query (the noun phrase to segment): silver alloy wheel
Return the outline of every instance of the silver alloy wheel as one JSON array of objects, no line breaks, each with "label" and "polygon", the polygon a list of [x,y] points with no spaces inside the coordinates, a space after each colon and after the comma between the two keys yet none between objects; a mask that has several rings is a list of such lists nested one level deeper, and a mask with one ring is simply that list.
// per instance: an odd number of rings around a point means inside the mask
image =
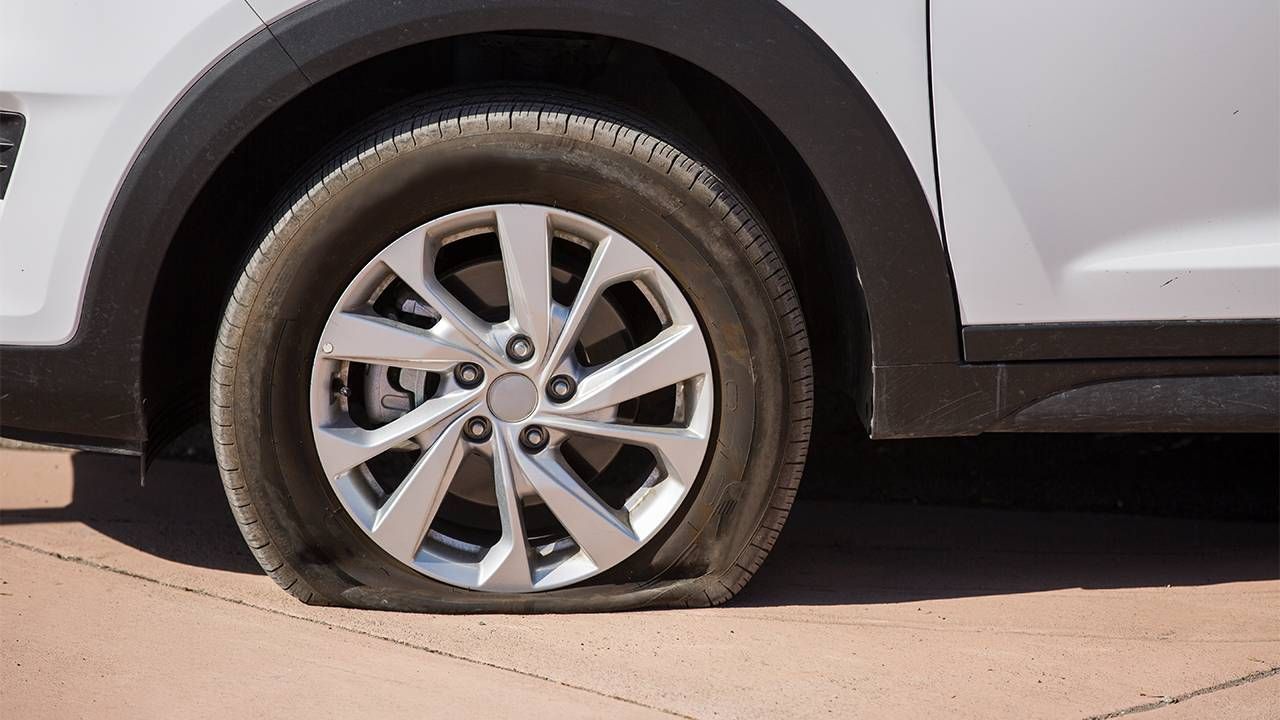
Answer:
[{"label": "silver alloy wheel", "polygon": [[[391,243],[356,275],[329,316],[316,351],[311,381],[311,418],[314,441],[325,475],[349,515],[383,550],[420,573],[455,586],[494,592],[530,592],[566,586],[604,571],[632,555],[670,520],[696,479],[709,445],[714,387],[707,345],[695,314],[670,276],[645,252],[621,234],[583,216],[550,207],[507,204],[465,210],[426,223]],[[448,291],[435,273],[437,254],[449,243],[488,233],[496,233],[506,282],[509,318],[488,323]],[[663,323],[654,337],[603,364],[584,367],[575,351],[587,319],[608,288],[634,282]],[[454,537],[432,525],[463,459],[474,452],[491,462],[501,537],[487,547]],[[575,436],[601,439],[649,451],[653,470],[619,507],[606,502],[566,462],[560,448]],[[438,379],[430,396],[387,423],[371,427],[354,419],[345,375],[352,364],[430,373]],[[571,303],[563,306],[552,298],[552,244],[558,237],[588,248],[591,258]],[[397,278],[427,307],[433,324],[419,328],[374,312],[373,301]],[[660,425],[638,424],[619,413],[619,406],[674,385],[675,409],[671,422]],[[388,452],[419,453],[400,483],[388,492],[374,478],[368,464]],[[566,536],[529,542],[522,508],[537,501],[547,506]],[[454,368],[472,362],[484,371],[480,383],[460,384]],[[520,335],[533,344],[533,356],[521,362],[511,348]],[[492,430],[481,439],[467,427],[476,417],[488,420]],[[573,385],[569,398],[558,402],[549,385],[555,377],[557,392]],[[541,429],[543,446],[531,449],[529,435]]]}]

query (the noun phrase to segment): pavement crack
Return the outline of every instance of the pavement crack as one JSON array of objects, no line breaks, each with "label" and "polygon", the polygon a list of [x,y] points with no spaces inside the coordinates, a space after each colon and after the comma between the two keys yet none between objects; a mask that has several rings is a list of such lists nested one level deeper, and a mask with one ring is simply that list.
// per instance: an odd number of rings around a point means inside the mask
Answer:
[{"label": "pavement crack", "polygon": [[1240,686],[1280,674],[1280,666],[1254,672],[1219,684],[1198,689],[1178,695],[1165,697],[1160,700],[1089,717],[1084,720],[1107,720],[1163,708],[1197,697]]},{"label": "pavement crack", "polygon": [[[943,626],[925,622],[909,622],[868,619],[845,620],[823,615],[807,617],[799,616],[788,617],[748,612],[735,612],[734,608],[716,608],[714,611],[724,617],[748,620],[753,622],[855,627],[880,629],[923,630],[934,632],[961,633],[996,633],[1015,636],[1143,642],[1164,642],[1162,637],[1149,636],[1028,629],[1019,629],[988,625]],[[1209,644],[1254,643],[1271,639],[1246,638],[1210,639],[1180,637],[1179,642],[1194,644]]]},{"label": "pavement crack", "polygon": [[161,580],[79,556],[62,553],[6,538],[0,537],[1,544],[90,568],[108,572],[173,590],[182,591],[283,617],[315,624],[329,629],[343,631],[421,651],[434,655],[492,669],[508,672],[624,703],[685,720],[698,720],[692,716],[632,699],[513,667],[473,658],[348,626],[295,614],[245,601],[240,599]]}]

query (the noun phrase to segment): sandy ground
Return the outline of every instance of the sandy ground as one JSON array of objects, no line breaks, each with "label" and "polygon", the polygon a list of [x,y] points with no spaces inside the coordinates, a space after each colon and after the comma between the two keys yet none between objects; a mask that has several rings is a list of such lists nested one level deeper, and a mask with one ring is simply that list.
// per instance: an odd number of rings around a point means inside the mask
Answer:
[{"label": "sandy ground", "polygon": [[752,584],[730,606],[709,610],[538,617],[410,615],[307,607],[276,589],[251,561],[226,510],[214,469],[204,465],[162,461],[139,487],[136,459],[0,448],[0,718],[229,717],[725,717],[1007,717],[1280,718],[1280,552],[1275,524],[816,502],[799,503],[776,550]]}]

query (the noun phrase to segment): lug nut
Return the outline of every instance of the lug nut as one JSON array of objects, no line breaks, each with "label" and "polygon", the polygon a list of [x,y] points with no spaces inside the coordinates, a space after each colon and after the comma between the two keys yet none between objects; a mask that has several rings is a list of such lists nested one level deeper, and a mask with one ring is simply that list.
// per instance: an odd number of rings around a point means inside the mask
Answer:
[{"label": "lug nut", "polygon": [[477,364],[470,362],[464,362],[455,366],[454,373],[455,380],[463,387],[468,389],[476,387],[483,380],[484,374],[482,369]]},{"label": "lug nut", "polygon": [[467,439],[473,442],[482,442],[486,440],[490,437],[492,430],[490,422],[487,418],[480,416],[475,416],[466,421],[463,428],[463,433]]},{"label": "lug nut", "polygon": [[553,377],[549,382],[546,388],[546,392],[549,398],[558,403],[562,403],[572,398],[576,391],[576,381],[568,375],[561,374]]},{"label": "lug nut", "polygon": [[506,347],[506,351],[511,360],[518,362],[524,362],[532,358],[534,354],[534,346],[532,341],[527,335],[515,335],[509,341]]},{"label": "lug nut", "polygon": [[546,447],[549,438],[548,433],[545,429],[537,425],[531,425],[524,428],[520,434],[520,442],[525,449],[530,452],[537,452]]}]

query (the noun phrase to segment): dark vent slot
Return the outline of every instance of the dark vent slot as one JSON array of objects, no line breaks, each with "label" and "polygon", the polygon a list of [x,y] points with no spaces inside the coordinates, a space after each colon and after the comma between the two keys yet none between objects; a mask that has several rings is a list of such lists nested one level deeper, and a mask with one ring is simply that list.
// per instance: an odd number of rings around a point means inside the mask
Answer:
[{"label": "dark vent slot", "polygon": [[4,198],[8,187],[25,127],[25,118],[19,113],[0,111],[0,199]]}]

